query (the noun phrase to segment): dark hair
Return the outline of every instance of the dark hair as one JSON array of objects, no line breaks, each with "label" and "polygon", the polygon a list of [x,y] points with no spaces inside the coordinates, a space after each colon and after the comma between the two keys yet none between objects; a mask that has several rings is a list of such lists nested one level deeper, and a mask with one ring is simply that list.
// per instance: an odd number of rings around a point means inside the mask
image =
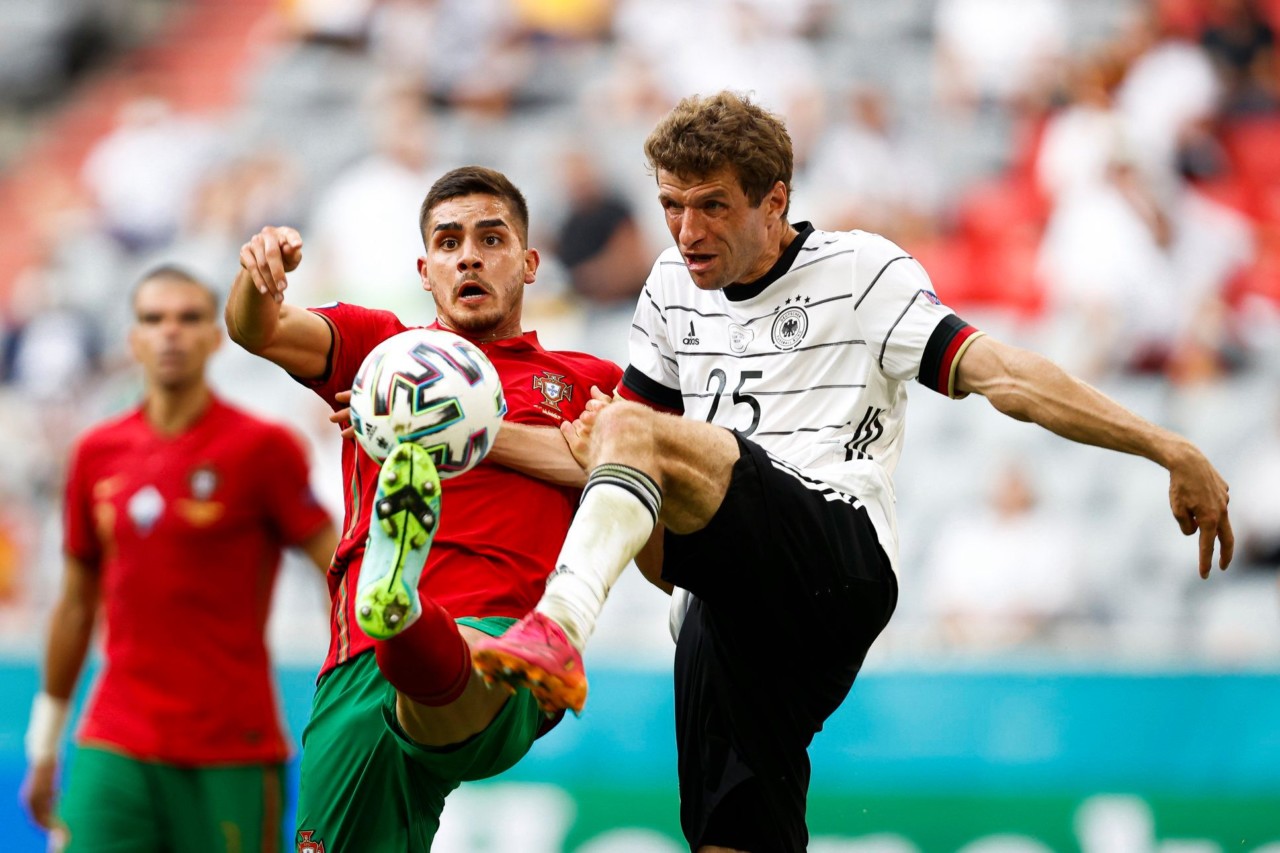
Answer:
[{"label": "dark hair", "polygon": [[697,95],[686,97],[661,120],[645,141],[644,148],[649,168],[655,173],[661,169],[685,179],[706,177],[727,167],[735,172],[741,189],[753,205],[758,205],[780,180],[788,190],[788,202],[784,217],[789,209],[793,162],[792,141],[782,119],[752,102],[747,96],[725,90],[709,97]]},{"label": "dark hair", "polygon": [[517,221],[513,224],[526,248],[528,243],[529,214],[526,199],[519,189],[501,172],[481,166],[465,166],[451,170],[436,180],[429,190],[421,206],[419,218],[420,230],[426,243],[427,222],[433,209],[444,201],[464,196],[479,194],[493,196],[507,203]]},{"label": "dark hair", "polygon": [[220,303],[220,295],[213,287],[186,268],[176,264],[167,263],[153,267],[143,274],[136,282],[131,291],[131,304],[136,305],[137,295],[143,286],[153,281],[161,280],[169,282],[192,285],[203,291],[210,301],[212,315],[216,316]]}]

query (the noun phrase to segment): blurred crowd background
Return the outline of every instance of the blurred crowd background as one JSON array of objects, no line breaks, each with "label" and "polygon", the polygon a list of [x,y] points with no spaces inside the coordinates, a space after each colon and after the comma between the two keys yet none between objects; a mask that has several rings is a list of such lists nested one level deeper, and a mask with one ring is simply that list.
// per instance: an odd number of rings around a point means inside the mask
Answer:
[{"label": "blurred crowd background", "polygon": [[[394,310],[409,323],[432,320],[431,299],[419,289],[417,210],[427,187],[443,170],[472,161],[504,169],[528,195],[543,269],[528,293],[527,322],[548,346],[586,350],[623,362],[633,302],[667,236],[640,146],[651,125],[683,94],[742,89],[787,118],[797,154],[792,220],[885,233],[926,264],[941,298],[976,326],[1047,354],[1138,412],[1197,440],[1231,482],[1237,566],[1206,584],[1196,576],[1197,544],[1181,537],[1166,505],[1167,477],[1152,463],[1071,445],[996,415],[982,399],[950,402],[915,387],[898,483],[903,561],[900,611],[873,655],[893,661],[1033,656],[1243,667],[1280,661],[1280,86],[1277,0],[382,0],[0,0],[0,445],[0,647],[24,653],[37,649],[60,572],[60,491],[68,445],[85,425],[137,401],[138,382],[124,345],[130,285],[152,264],[179,262],[226,291],[241,243],[265,224],[292,224],[304,234],[305,258],[287,293],[299,305],[339,299]],[[312,443],[317,493],[340,515],[337,437],[323,406],[276,369],[226,345],[214,363],[215,384],[228,399],[291,424]],[[670,656],[662,595],[629,577],[629,591],[612,597],[594,654],[629,659]],[[321,581],[290,563],[279,586],[271,636],[279,654],[315,663],[326,640],[326,604]]]}]

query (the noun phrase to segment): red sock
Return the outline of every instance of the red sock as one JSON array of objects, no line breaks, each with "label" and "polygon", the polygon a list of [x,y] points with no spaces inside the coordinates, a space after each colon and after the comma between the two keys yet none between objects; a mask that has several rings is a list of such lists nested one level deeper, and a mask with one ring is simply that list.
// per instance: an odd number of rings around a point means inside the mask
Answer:
[{"label": "red sock", "polygon": [[385,678],[402,694],[419,704],[438,707],[450,704],[461,696],[469,682],[472,670],[469,648],[451,615],[436,603],[424,597],[422,616],[411,626],[391,639],[374,642],[378,666]]}]

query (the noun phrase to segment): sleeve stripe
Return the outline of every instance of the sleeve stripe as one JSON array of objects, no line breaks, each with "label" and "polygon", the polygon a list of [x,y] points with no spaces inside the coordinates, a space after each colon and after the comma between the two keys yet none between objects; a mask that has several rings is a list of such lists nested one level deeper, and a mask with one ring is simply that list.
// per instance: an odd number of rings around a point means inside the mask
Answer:
[{"label": "sleeve stripe", "polygon": [[970,343],[983,333],[955,315],[948,315],[938,324],[925,347],[918,381],[932,390],[950,397],[954,397],[955,368],[961,356]]},{"label": "sleeve stripe", "polygon": [[859,297],[855,305],[855,310],[860,306],[866,297],[875,286],[886,270],[894,263],[900,260],[911,259],[909,255],[902,255],[889,260],[877,273],[871,282]]},{"label": "sleeve stripe", "polygon": [[957,337],[949,351],[946,361],[946,395],[954,399],[957,395],[955,388],[955,380],[956,370],[963,354],[972,343],[985,333],[970,326]]},{"label": "sleeve stripe", "polygon": [[656,409],[675,414],[683,414],[683,399],[679,390],[669,388],[647,376],[632,366],[628,366],[617,390],[619,395],[625,399],[642,403]]}]

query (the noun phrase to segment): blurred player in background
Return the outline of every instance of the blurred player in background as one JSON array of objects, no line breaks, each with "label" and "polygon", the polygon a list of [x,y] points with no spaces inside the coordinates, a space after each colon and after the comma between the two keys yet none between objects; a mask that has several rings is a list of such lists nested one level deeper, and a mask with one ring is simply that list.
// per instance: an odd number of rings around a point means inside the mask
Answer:
[{"label": "blurred player in background", "polygon": [[[446,173],[428,190],[419,221],[426,249],[417,264],[422,284],[436,302],[436,324],[477,344],[498,369],[509,411],[486,461],[440,486],[427,450],[415,444],[399,444],[381,466],[348,435],[343,444],[343,470],[348,483],[344,532],[329,578],[333,602],[330,652],[322,668],[303,745],[296,843],[366,853],[430,849],[447,794],[463,782],[497,775],[523,756],[548,723],[530,691],[490,690],[471,668],[470,648],[481,638],[502,633],[537,602],[577,505],[585,473],[569,453],[558,425],[579,418],[594,386],[612,392],[622,376],[620,367],[585,354],[547,351],[521,326],[524,288],[535,281],[540,254],[528,245],[528,209],[523,195],[503,174],[479,167],[466,167]],[[342,424],[353,379],[364,358],[378,343],[409,328],[392,313],[339,303],[306,311],[285,302],[286,275],[302,260],[302,237],[289,228],[265,228],[245,245],[226,314],[231,336],[245,348],[278,364],[326,400]],[[356,594],[368,579],[396,576],[418,595],[421,613],[367,636],[357,625]],[[417,543],[402,547],[390,531],[408,532]],[[439,519],[438,524],[417,522],[424,515]]]},{"label": "blurred player in background", "polygon": [[[139,408],[87,431],[72,453],[65,496],[65,566],[61,594],[51,615],[42,692],[36,697],[26,743],[29,764],[23,798],[37,824],[69,838],[68,851],[197,849],[215,851],[276,851],[282,839],[283,766],[290,749],[281,727],[264,636],[281,550],[297,546],[324,572],[338,542],[334,525],[310,492],[304,448],[291,433],[219,401],[206,383],[205,366],[222,340],[215,292],[175,266],[147,274],[134,289],[130,347],[143,372],[145,397]],[[60,805],[56,803],[58,745],[101,604],[106,624],[105,661],[79,730],[78,747]]]},{"label": "blurred player in background", "polygon": [[[1224,480],[1192,443],[1137,417],[1043,358],[984,336],[941,304],[920,264],[890,241],[866,232],[826,232],[788,219],[792,158],[791,140],[782,121],[739,95],[684,99],[653,131],[644,145],[675,247],[660,255],[638,304],[620,402],[598,394],[583,418],[563,431],[590,472],[579,509],[539,606],[504,638],[488,641],[477,650],[477,669],[513,684],[560,679],[572,684],[556,702],[577,707],[584,690],[580,657],[608,591],[630,558],[682,592],[675,598],[676,704],[682,827],[692,850],[803,851],[807,845],[808,744],[849,691],[869,647],[888,621],[897,603],[897,537],[891,477],[901,450],[908,380],[955,399],[978,392],[1003,414],[1039,424],[1068,439],[1147,457],[1169,470],[1171,509],[1185,534],[1199,530],[1199,569],[1207,578],[1217,540],[1224,570],[1234,548]],[[663,559],[641,551],[658,522],[665,526]],[[554,650],[543,641],[562,630],[572,642]]]}]

